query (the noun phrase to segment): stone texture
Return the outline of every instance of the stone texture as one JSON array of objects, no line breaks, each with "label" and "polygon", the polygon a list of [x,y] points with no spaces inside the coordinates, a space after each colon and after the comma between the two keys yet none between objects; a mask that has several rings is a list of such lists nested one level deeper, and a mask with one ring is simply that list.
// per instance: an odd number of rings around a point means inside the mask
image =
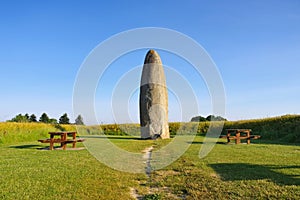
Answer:
[{"label": "stone texture", "polygon": [[170,137],[169,133],[168,120],[168,96],[166,84],[165,76],[162,64],[160,57],[157,52],[153,50],[149,50],[145,58],[142,74],[141,80],[140,91],[140,116],[141,134],[141,138],[147,139],[149,138],[153,139],[160,138],[164,139]]}]

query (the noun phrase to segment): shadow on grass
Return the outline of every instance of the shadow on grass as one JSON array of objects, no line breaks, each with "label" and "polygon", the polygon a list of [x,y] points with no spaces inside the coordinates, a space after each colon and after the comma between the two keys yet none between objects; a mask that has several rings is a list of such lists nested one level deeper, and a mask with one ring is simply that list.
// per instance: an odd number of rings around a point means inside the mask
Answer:
[{"label": "shadow on grass", "polygon": [[123,139],[124,140],[145,140],[138,137],[123,136],[119,136],[103,135],[82,135],[84,136],[80,136],[80,138],[96,138],[114,140],[114,139],[117,140]]},{"label": "shadow on grass", "polygon": [[[204,144],[204,142],[200,141],[195,141],[191,142],[186,142],[189,144]],[[227,142],[216,142],[216,144],[227,144]]]},{"label": "shadow on grass", "polygon": [[[115,140],[113,139],[120,140],[154,140],[156,139],[146,138],[140,138],[140,136],[135,137],[133,136],[121,136],[105,135],[83,135],[79,137],[82,138],[99,138],[106,139]],[[170,136],[170,139],[173,139],[174,137],[175,136]],[[160,140],[160,138],[157,138],[157,140]]]},{"label": "shadow on grass", "polygon": [[118,139],[133,140],[145,140],[139,137],[135,137],[121,136],[107,136],[107,138],[111,140],[114,139]]},{"label": "shadow on grass", "polygon": [[[251,144],[266,144],[283,145],[296,146],[300,146],[300,143],[290,143],[278,140],[264,139],[251,139],[250,145]],[[231,140],[230,143],[227,143],[227,139],[223,138],[220,138],[216,144],[235,144],[235,140]],[[242,139],[240,142],[240,144],[247,144],[247,140],[246,139]],[[195,141],[191,143],[194,144],[203,144],[203,142],[201,142]]]},{"label": "shadow on grass", "polygon": [[17,146],[10,146],[10,148],[23,149],[38,149],[44,147],[40,145],[19,145]]},{"label": "shadow on grass", "polygon": [[260,139],[253,141],[251,139],[251,143],[258,144],[270,144],[283,145],[298,146],[300,146],[300,143],[296,143],[286,142],[278,140],[264,139]]},{"label": "shadow on grass", "polygon": [[289,175],[275,171],[278,170],[287,169],[295,171],[296,170],[300,171],[300,166],[285,166],[263,165],[259,165],[244,163],[219,163],[209,165],[220,175],[222,179],[226,181],[249,180],[259,180],[266,179],[270,180],[275,183],[281,185],[300,185],[300,181],[299,174],[295,174]]}]

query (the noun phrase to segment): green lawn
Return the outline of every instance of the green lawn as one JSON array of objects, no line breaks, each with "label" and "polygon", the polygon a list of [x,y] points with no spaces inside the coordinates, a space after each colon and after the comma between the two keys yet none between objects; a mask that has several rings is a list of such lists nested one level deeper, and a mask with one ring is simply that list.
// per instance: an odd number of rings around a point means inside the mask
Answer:
[{"label": "green lawn", "polygon": [[[132,199],[130,191],[133,187],[141,197],[146,195],[146,199],[255,199],[300,199],[300,146],[292,145],[260,144],[242,145],[228,144],[217,144],[211,153],[203,159],[199,159],[198,155],[202,144],[203,137],[197,137],[189,149],[180,159],[164,169],[152,172],[149,178],[144,174],[136,174],[121,172],[107,167],[94,158],[87,150],[73,151],[50,151],[36,150],[41,146],[38,142],[21,143],[10,145],[0,145],[0,199]],[[169,140],[159,140],[155,141],[135,140],[125,137],[118,136],[111,139],[115,144],[124,149],[137,153],[146,147],[153,146],[157,149],[171,141]]]}]

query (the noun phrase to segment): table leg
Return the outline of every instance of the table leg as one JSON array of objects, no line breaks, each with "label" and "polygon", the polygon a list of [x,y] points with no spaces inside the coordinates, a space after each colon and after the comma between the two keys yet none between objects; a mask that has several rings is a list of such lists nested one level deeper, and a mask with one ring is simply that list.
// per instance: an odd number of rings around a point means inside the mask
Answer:
[{"label": "table leg", "polygon": [[247,131],[247,144],[250,144],[250,131]]},{"label": "table leg", "polygon": [[54,135],[51,135],[50,138],[50,143],[49,150],[53,150],[54,149],[53,145],[54,147]]},{"label": "table leg", "polygon": [[76,148],[76,133],[74,133],[72,134],[73,138],[72,148]]},{"label": "table leg", "polygon": [[66,142],[65,142],[67,139],[67,134],[65,133],[62,135],[63,139],[62,137],[62,142],[63,150],[66,150]]},{"label": "table leg", "polygon": [[237,132],[236,135],[236,142],[235,140],[236,144],[238,144],[240,143],[240,132]]},{"label": "table leg", "polygon": [[230,143],[230,132],[228,130],[227,135],[227,143]]},{"label": "table leg", "polygon": [[63,144],[65,143],[62,142],[64,139],[62,134],[60,138],[61,140],[60,147],[63,148]]}]

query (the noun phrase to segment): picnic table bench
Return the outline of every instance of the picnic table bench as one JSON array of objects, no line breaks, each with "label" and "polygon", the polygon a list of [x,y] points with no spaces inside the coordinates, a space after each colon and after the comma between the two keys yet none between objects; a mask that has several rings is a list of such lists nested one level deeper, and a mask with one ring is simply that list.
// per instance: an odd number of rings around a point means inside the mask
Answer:
[{"label": "picnic table bench", "polygon": [[[72,143],[72,148],[76,148],[76,143],[78,142],[82,142],[85,140],[81,138],[76,138],[76,136],[77,132],[73,131],[72,132],[68,131],[64,131],[62,132],[49,132],[50,136],[50,138],[46,139],[42,139],[38,140],[39,142],[44,143],[50,143],[50,145],[49,149],[52,150],[54,149],[54,143],[60,143],[63,150],[66,150],[66,146],[68,143]],[[60,136],[59,138],[55,138],[55,136]],[[69,138],[68,140],[68,136],[70,136],[73,138]]]},{"label": "picnic table bench", "polygon": [[250,144],[250,140],[253,139],[257,139],[261,137],[262,136],[256,135],[251,135],[252,130],[250,129],[226,129],[227,133],[226,135],[221,135],[220,138],[227,138],[227,143],[230,143],[231,140],[235,140],[236,145],[237,144],[240,144],[241,140],[245,139],[247,140],[247,144]]}]

